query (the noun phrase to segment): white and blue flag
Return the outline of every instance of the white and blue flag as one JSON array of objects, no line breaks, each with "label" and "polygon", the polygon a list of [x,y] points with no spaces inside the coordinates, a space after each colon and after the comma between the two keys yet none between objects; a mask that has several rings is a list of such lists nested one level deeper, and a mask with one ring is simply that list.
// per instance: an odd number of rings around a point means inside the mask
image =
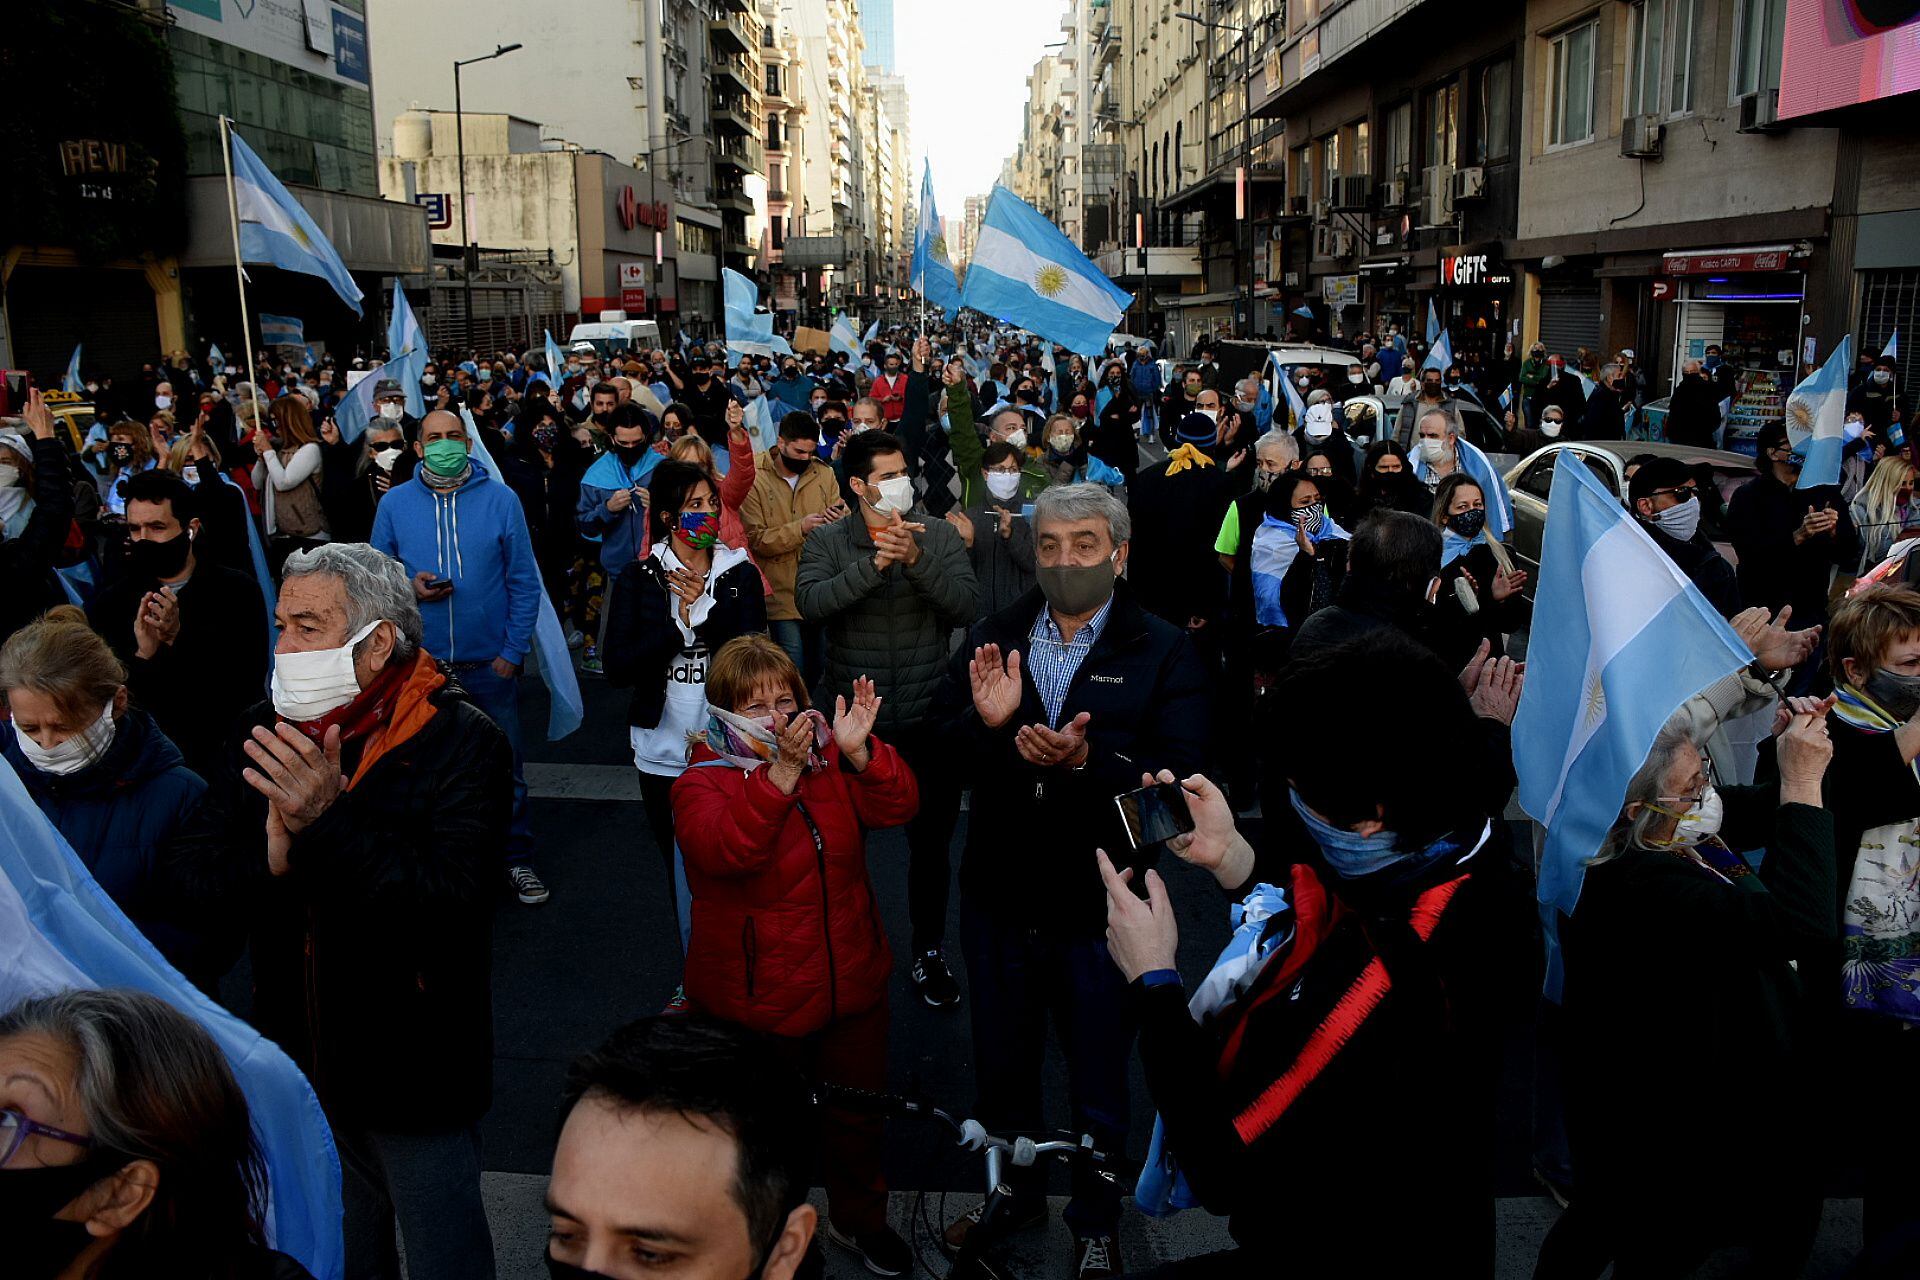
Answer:
[{"label": "white and blue flag", "polygon": [[776,440],[777,425],[774,420],[768,397],[763,394],[752,398],[745,407],[744,425],[754,439],[757,450],[772,447]]},{"label": "white and blue flag", "polygon": [[1848,382],[1853,363],[1853,340],[1851,334],[1843,336],[1821,368],[1798,384],[1786,401],[1785,416],[1789,442],[1805,459],[1795,488],[1807,489],[1840,483]]},{"label": "white and blue flag", "polygon": [[319,226],[237,133],[230,129],[235,203],[239,224],[240,251],[243,262],[265,263],[287,270],[317,276],[327,281],[356,315],[364,315],[361,290]]},{"label": "white and blue flag", "polygon": [[947,310],[957,309],[961,304],[961,291],[939,223],[929,161],[923,167],[923,180],[910,269],[910,286],[930,303]]},{"label": "white and blue flag", "polygon": [[876,318],[861,337],[861,346],[863,350],[874,342],[878,334],[881,322]]},{"label": "white and blue flag", "polygon": [[[1553,517],[1546,524],[1523,694],[1511,729],[1521,805],[1547,832],[1537,887],[1540,902],[1570,916],[1578,901],[1585,870],[1620,813],[1627,786],[1670,716],[1698,691],[1753,661],[1751,652],[1696,587],[1570,450],[1555,464]],[[1557,987],[1557,956],[1550,968],[1550,991]]]},{"label": "white and blue flag", "polygon": [[429,355],[427,339],[401,287],[400,278],[396,276],[393,283],[391,307],[387,332],[388,364],[399,364],[401,370],[387,375],[399,381],[406,394],[406,412],[417,419],[425,416],[427,408],[421,389],[421,380]]},{"label": "white and blue flag", "polygon": [[62,390],[77,395],[86,395],[84,382],[80,372],[82,349],[82,344],[77,343],[73,351],[62,381]]},{"label": "white and blue flag", "polygon": [[543,330],[544,348],[548,369],[548,379],[557,397],[565,378],[565,358],[559,346],[549,330]]},{"label": "white and blue flag", "polygon": [[771,356],[776,353],[772,332],[773,316],[757,312],[758,289],[749,278],[729,268],[723,268],[725,333],[730,363],[736,363],[741,355]]},{"label": "white and blue flag", "polygon": [[1898,352],[1899,332],[1896,326],[1881,353],[1881,358],[1889,361],[1898,359]]},{"label": "white and blue flag", "polygon": [[848,314],[842,313],[834,321],[829,334],[829,345],[831,350],[847,353],[852,358],[859,359],[862,351],[854,322]]},{"label": "white and blue flag", "polygon": [[1028,330],[1090,358],[1102,355],[1133,297],[1113,284],[1056,226],[1004,187],[995,186],[976,242],[963,295],[962,304]]},{"label": "white and blue flag", "polygon": [[1287,429],[1296,429],[1303,425],[1306,413],[1306,407],[1296,388],[1290,367],[1282,364],[1277,353],[1271,351],[1268,358],[1269,384],[1276,404],[1284,397],[1290,417]]},{"label": "white and blue flag", "polygon": [[209,362],[213,366],[213,370],[216,374],[224,372],[225,358],[217,344],[210,344],[209,353]]},{"label": "white and blue flag", "polygon": [[272,346],[305,346],[303,322],[301,318],[263,313],[259,316],[263,345]]},{"label": "white and blue flag", "polygon": [[196,1021],[216,1041],[246,1098],[267,1172],[269,1245],[299,1262],[319,1280],[340,1280],[346,1274],[342,1227],[341,1169],[328,1122],[305,1076],[278,1047],[197,989],[161,956],[97,883],[54,826],[38,808],[10,765],[0,760],[0,1009],[9,1009],[25,998],[73,988],[124,988],[152,994]]},{"label": "white and blue flag", "polygon": [[1430,297],[1426,329],[1426,339],[1429,349],[1422,366],[1423,370],[1428,368],[1437,369],[1444,374],[1453,361],[1450,333],[1440,322],[1434,302]]}]

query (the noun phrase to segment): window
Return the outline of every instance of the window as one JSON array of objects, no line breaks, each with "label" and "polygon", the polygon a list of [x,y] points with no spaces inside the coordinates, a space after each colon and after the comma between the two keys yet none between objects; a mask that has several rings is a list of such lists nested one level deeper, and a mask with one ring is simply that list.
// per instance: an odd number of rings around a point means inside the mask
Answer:
[{"label": "window", "polygon": [[777,114],[768,114],[765,123],[765,145],[767,150],[778,151],[782,149],[782,140],[780,118]]},{"label": "window", "polygon": [[1425,100],[1427,136],[1425,158],[1426,165],[1454,165],[1457,161],[1457,84],[1449,83],[1428,91]]},{"label": "window", "polygon": [[1341,175],[1340,142],[1338,134],[1329,134],[1316,144],[1320,160],[1319,171],[1320,175],[1319,190],[1323,198],[1333,197],[1337,178]]},{"label": "window", "polygon": [[1628,61],[1624,115],[1681,115],[1692,111],[1692,64],[1697,0],[1641,0],[1629,10]]},{"label": "window", "polygon": [[765,69],[765,91],[768,96],[777,98],[783,96],[781,90],[781,65],[768,65]]},{"label": "window", "polygon": [[1409,174],[1412,164],[1411,144],[1412,122],[1412,102],[1402,102],[1388,110],[1385,120],[1385,180],[1404,180]]},{"label": "window", "polygon": [[769,193],[784,191],[783,176],[783,166],[777,162],[769,165]]},{"label": "window", "polygon": [[1551,37],[1549,44],[1548,75],[1548,109],[1546,125],[1546,146],[1551,149],[1590,141],[1594,135],[1594,62],[1598,20],[1587,22]]},{"label": "window", "polygon": [[1310,156],[1310,147],[1302,146],[1293,150],[1290,180],[1290,191],[1296,197],[1309,201],[1313,198],[1313,173]]},{"label": "window", "polygon": [[770,240],[770,247],[777,250],[784,248],[785,232],[785,219],[775,218],[769,222]]},{"label": "window", "polygon": [[1485,164],[1509,159],[1511,154],[1511,93],[1512,63],[1506,59],[1485,66],[1479,74],[1478,95],[1478,115],[1474,151],[1476,163]]},{"label": "window", "polygon": [[1777,89],[1779,85],[1786,7],[1786,0],[1736,0],[1733,57],[1732,89],[1735,99],[1765,89]]}]

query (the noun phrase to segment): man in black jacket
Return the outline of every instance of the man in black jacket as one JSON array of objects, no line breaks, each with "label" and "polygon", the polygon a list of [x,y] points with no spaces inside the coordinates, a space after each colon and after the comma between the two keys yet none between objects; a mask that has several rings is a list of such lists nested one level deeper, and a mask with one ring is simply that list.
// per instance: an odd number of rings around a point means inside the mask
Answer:
[{"label": "man in black jacket", "polygon": [[1671,394],[1668,413],[1664,421],[1664,432],[1667,440],[1672,443],[1712,448],[1721,421],[1719,393],[1699,361],[1689,359],[1684,363],[1682,376]]},{"label": "man in black jacket", "polygon": [[478,1122],[491,1100],[490,922],[511,814],[512,758],[505,736],[422,647],[422,620],[404,567],[366,544],[329,543],[288,558],[276,611],[280,628],[271,701],[255,707],[210,787],[202,813],[165,857],[163,872],[178,901],[216,922],[245,921],[250,933],[253,985],[251,1020],[301,1066],[326,1110],[342,1159],[348,1273],[396,1277],[395,1221],[404,1239],[410,1276],[453,1279],[494,1276],[492,1247],[480,1193]]},{"label": "man in black jacket", "polygon": [[1721,556],[1701,525],[1702,508],[1696,475],[1682,460],[1673,457],[1654,457],[1636,469],[1628,485],[1629,506],[1656,544],[1699,588],[1716,611],[1729,618],[1741,610],[1740,591],[1733,566]]},{"label": "man in black jacket", "polygon": [[9,539],[0,533],[0,643],[54,605],[66,603],[68,598],[55,576],[55,564],[72,526],[75,504],[67,451],[55,435],[55,422],[38,389],[33,389],[22,415],[32,435],[35,507],[18,537]]},{"label": "man in black jacket", "polygon": [[153,469],[126,481],[127,567],[88,604],[88,620],[127,666],[129,692],[180,750],[190,768],[207,778],[230,749],[234,726],[243,712],[258,702],[267,685],[268,619],[260,588],[251,576],[198,559],[193,548],[202,528],[195,491],[174,471]]},{"label": "man in black jacket", "polygon": [[1632,402],[1627,392],[1624,367],[1616,363],[1607,363],[1599,369],[1594,386],[1587,396],[1578,433],[1569,438],[1588,440],[1617,440],[1625,438],[1625,412]]},{"label": "man in black jacket", "polygon": [[[1121,983],[1100,941],[1105,905],[1092,851],[1104,847],[1122,861],[1152,862],[1156,845],[1133,855],[1113,798],[1138,788],[1143,771],[1170,769],[1183,776],[1201,767],[1206,752],[1211,694],[1203,668],[1182,630],[1143,610],[1117,576],[1128,564],[1130,527],[1127,508],[1096,484],[1051,487],[1036,499],[1034,518],[1038,590],[976,626],[951,662],[933,712],[959,761],[972,765],[973,799],[961,877],[962,917],[980,1117],[991,1128],[1030,1132],[1043,1128],[1041,1083],[1049,1016],[1067,1057],[1073,1127],[1111,1151],[1124,1148],[1128,1103],[1127,1063],[1134,1031]],[[1077,1165],[1066,1220],[1077,1240],[1074,1275],[1090,1280],[1116,1271],[1119,1189]],[[1014,1226],[1045,1217],[1044,1184],[1023,1170],[1008,1216]],[[965,1217],[948,1229],[949,1241],[963,1239],[973,1222]]]},{"label": "man in black jacket", "polygon": [[1757,435],[1756,478],[1737,490],[1727,506],[1726,527],[1737,556],[1737,576],[1742,600],[1747,606],[1761,605],[1774,612],[1791,604],[1794,623],[1801,628],[1825,623],[1829,586],[1834,570],[1852,572],[1861,555],[1860,538],[1837,486],[1798,489],[1802,458],[1791,447],[1784,422],[1771,422]]}]

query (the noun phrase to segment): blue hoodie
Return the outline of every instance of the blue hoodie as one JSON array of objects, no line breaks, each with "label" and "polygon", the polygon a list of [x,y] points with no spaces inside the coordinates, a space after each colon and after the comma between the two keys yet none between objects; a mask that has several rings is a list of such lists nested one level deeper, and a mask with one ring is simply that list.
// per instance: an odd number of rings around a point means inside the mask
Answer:
[{"label": "blue hoodie", "polygon": [[600,543],[600,561],[613,576],[629,563],[644,557],[649,546],[645,508],[636,500],[617,513],[608,506],[608,499],[617,491],[645,485],[663,457],[649,446],[633,469],[626,468],[615,451],[604,452],[591,464],[581,479],[576,510],[576,523],[581,535]]},{"label": "blue hoodie", "polygon": [[423,467],[411,480],[392,489],[378,505],[371,545],[403,562],[410,577],[424,570],[451,580],[454,588],[444,600],[420,603],[427,651],[451,663],[491,662],[496,656],[521,665],[529,650],[543,588],[521,504],[510,488],[490,477],[476,459],[470,477],[459,489],[441,494],[425,485]]}]

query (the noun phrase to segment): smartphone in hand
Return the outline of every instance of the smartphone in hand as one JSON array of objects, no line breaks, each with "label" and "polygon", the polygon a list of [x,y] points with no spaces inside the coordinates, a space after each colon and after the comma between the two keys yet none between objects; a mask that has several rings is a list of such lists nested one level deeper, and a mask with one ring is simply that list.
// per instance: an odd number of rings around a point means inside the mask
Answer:
[{"label": "smartphone in hand", "polygon": [[1115,803],[1134,850],[1138,851],[1163,843],[1177,835],[1191,833],[1195,828],[1185,792],[1178,783],[1150,785],[1115,797]]}]

